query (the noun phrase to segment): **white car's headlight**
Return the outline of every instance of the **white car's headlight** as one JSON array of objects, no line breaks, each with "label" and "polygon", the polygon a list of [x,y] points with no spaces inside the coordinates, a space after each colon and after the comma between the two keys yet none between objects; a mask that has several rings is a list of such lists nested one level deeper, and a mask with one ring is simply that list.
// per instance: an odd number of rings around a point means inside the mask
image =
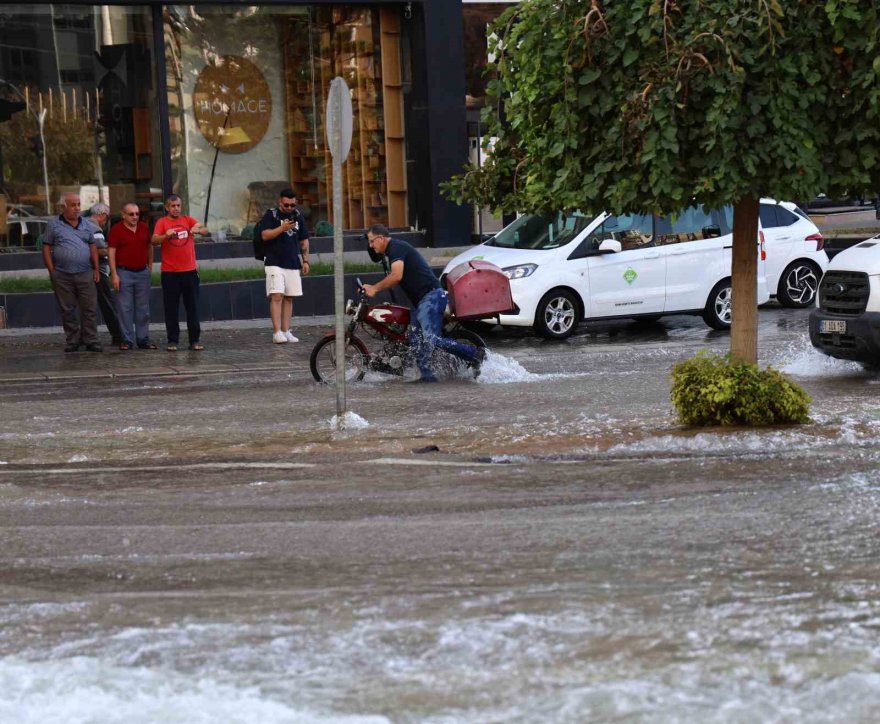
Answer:
[{"label": "white car's headlight", "polygon": [[524,278],[530,276],[539,266],[535,264],[522,264],[524,265],[519,265],[502,269],[502,272],[511,280]]}]

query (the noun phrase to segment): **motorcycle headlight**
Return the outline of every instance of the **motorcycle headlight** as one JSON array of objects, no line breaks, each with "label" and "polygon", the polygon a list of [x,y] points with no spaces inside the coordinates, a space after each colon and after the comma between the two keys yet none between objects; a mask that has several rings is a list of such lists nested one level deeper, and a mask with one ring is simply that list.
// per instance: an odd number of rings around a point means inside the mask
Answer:
[{"label": "motorcycle headlight", "polygon": [[524,264],[511,267],[503,268],[502,271],[508,278],[512,280],[524,278],[530,276],[539,266],[535,264]]}]

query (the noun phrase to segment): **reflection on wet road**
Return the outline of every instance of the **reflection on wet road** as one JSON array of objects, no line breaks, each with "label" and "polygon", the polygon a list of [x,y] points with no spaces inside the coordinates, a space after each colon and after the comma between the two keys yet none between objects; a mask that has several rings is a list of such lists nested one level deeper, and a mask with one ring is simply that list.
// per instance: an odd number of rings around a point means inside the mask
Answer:
[{"label": "reflection on wet road", "polygon": [[[709,334],[699,320],[676,318],[653,325],[596,325],[564,344],[546,344],[524,334],[489,337],[493,352],[478,383],[458,379],[435,387],[374,380],[349,391],[350,406],[368,426],[340,433],[330,429],[335,393],[310,382],[305,358],[284,373],[4,386],[0,454],[0,720],[43,722],[64,711],[66,721],[710,721],[872,721],[880,717],[880,543],[876,534],[880,500],[880,388],[875,377],[812,352],[806,339],[805,312],[761,312],[761,360],[786,370],[813,395],[812,424],[792,429],[692,431],[677,427],[668,400],[670,365],[706,346],[724,352],[728,337]],[[440,452],[412,454],[433,443]]]}]

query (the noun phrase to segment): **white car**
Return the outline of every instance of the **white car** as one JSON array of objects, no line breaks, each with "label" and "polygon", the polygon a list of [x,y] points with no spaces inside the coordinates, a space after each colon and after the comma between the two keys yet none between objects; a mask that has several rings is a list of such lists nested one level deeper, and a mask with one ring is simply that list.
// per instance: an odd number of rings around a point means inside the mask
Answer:
[{"label": "white car", "polygon": [[764,235],[767,256],[766,263],[767,288],[783,306],[798,308],[808,307],[814,303],[821,278],[828,266],[829,260],[824,248],[824,239],[818,228],[801,209],[791,202],[778,202],[762,198],[759,211],[760,225]]},{"label": "white car", "polygon": [[821,282],[816,308],[809,316],[809,331],[812,344],[822,352],[836,358],[858,361],[871,370],[880,369],[880,236],[876,236],[859,243],[834,256]]},{"label": "white car", "polygon": [[[572,334],[581,321],[627,317],[654,319],[667,314],[699,314],[714,329],[728,329],[731,322],[731,299],[732,209],[710,210],[697,205],[670,217],[636,214],[617,216],[602,214],[594,218],[576,212],[551,216],[523,215],[488,241],[453,258],[444,269],[443,276],[460,263],[481,258],[500,266],[509,278],[516,313],[499,316],[500,325],[533,326],[540,335],[559,340]],[[761,245],[756,239],[756,252],[759,256],[757,296],[759,304],[769,300]]]}]

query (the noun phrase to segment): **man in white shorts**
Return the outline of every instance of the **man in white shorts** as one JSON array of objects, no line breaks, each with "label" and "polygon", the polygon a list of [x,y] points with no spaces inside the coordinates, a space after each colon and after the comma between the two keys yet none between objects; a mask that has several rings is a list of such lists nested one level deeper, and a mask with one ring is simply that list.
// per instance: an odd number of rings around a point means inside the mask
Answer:
[{"label": "man in white shorts", "polygon": [[267,211],[259,223],[260,233],[264,243],[265,259],[266,288],[273,331],[273,343],[280,344],[299,341],[290,329],[293,310],[293,297],[302,296],[302,286],[301,275],[309,274],[309,238],[304,217],[296,207],[297,199],[295,192],[288,187],[281,191],[277,207]]}]

